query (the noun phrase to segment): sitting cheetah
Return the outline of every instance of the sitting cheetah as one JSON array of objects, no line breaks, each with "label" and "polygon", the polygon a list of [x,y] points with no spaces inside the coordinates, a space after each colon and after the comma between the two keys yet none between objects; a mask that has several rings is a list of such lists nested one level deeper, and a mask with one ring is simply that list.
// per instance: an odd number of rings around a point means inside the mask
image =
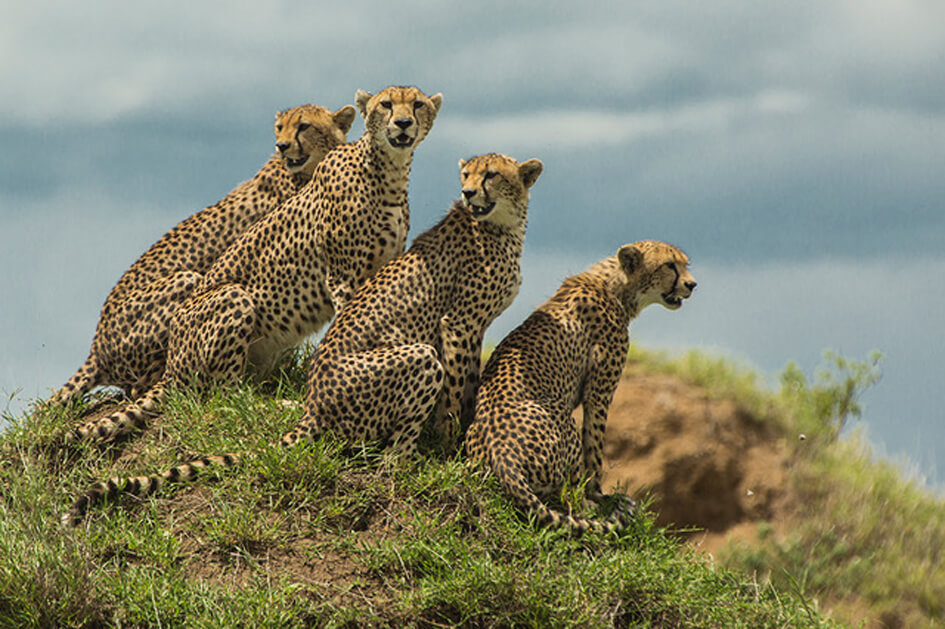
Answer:
[{"label": "sitting cheetah", "polygon": [[71,439],[113,439],[143,425],[148,416],[157,410],[169,384],[234,382],[247,370],[262,377],[269,373],[289,350],[327,323],[363,281],[374,274],[384,263],[403,252],[409,226],[407,189],[413,153],[432,127],[442,101],[440,93],[429,97],[414,87],[389,87],[374,96],[360,89],[355,98],[367,126],[359,141],[333,149],[316,168],[312,180],[294,197],[256,223],[217,260],[182,307],[174,314],[169,337],[167,367],[160,381],[127,409],[76,428]]},{"label": "sitting cheetah", "polygon": [[[504,155],[489,154],[461,163],[463,196],[437,225],[418,237],[406,253],[386,265],[360,288],[332,325],[317,349],[311,368],[304,417],[299,426],[280,440],[285,447],[330,430],[350,441],[388,440],[404,453],[413,453],[423,423],[440,400],[440,417],[472,415],[482,336],[487,325],[513,301],[520,284],[520,264],[529,192],[542,170],[542,163],[534,158],[520,164]],[[249,455],[234,453],[198,459],[153,476],[113,479],[99,483],[74,502],[62,521],[68,525],[78,525],[91,505],[126,492],[140,497],[151,494],[165,482],[191,481],[208,465],[231,467]],[[450,434],[449,423],[441,420],[441,431]]]},{"label": "sitting cheetah", "polygon": [[[536,514],[541,524],[566,524],[578,532],[593,528],[617,529],[615,522],[582,519],[548,508],[537,496],[555,497],[567,481],[576,484],[586,482],[586,496],[596,504],[605,498],[600,488],[603,440],[608,409],[628,354],[630,322],[647,306],[658,302],[669,309],[678,309],[697,284],[687,269],[688,259],[679,249],[661,242],[645,241],[622,246],[616,255],[603,260],[582,273],[565,280],[557,292],[499,344],[483,370],[475,417],[465,444],[471,459],[485,462],[517,505]],[[634,510],[634,502],[623,495],[616,517],[624,524]],[[571,412],[583,403],[584,418],[580,436]]]},{"label": "sitting cheetah", "polygon": [[223,251],[254,223],[297,192],[311,177],[316,165],[332,148],[343,143],[357,112],[349,105],[334,113],[320,106],[305,105],[277,113],[275,125],[277,155],[273,155],[254,177],[236,188],[222,200],[182,221],[145,252],[121,277],[104,303],[88,357],[75,374],[49,401],[54,405],[73,403],[97,385],[117,386],[135,398],[156,383],[164,370],[170,318]]},{"label": "sitting cheetah", "polygon": [[418,237],[407,253],[387,265],[359,291],[353,301],[342,311],[315,352],[310,371],[304,417],[299,427],[283,438],[284,446],[328,430],[352,441],[391,440],[401,452],[413,453],[422,425],[437,404],[436,429],[447,448],[458,437],[454,417],[462,430],[471,423],[480,364],[482,335],[489,324],[512,303],[521,283],[520,265],[530,188],[543,170],[537,158],[520,163],[505,155],[489,154],[460,162],[463,200],[457,203],[435,227]]}]

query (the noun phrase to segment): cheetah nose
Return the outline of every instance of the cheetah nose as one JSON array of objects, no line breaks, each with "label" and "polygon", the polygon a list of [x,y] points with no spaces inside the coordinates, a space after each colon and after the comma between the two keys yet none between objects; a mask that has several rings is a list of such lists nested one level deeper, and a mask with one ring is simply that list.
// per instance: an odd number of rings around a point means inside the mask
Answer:
[{"label": "cheetah nose", "polygon": [[692,290],[697,286],[697,282],[693,281],[687,281],[689,282],[685,282],[685,286],[691,291]]},{"label": "cheetah nose", "polygon": [[291,143],[285,142],[278,142],[275,146],[280,153],[284,153],[289,147]]},{"label": "cheetah nose", "polygon": [[412,125],[413,121],[408,118],[400,118],[394,121],[396,126],[402,129],[406,129]]},{"label": "cheetah nose", "polygon": [[464,197],[467,201],[471,200],[474,195],[476,194],[476,190],[471,190],[463,189],[462,193]]}]

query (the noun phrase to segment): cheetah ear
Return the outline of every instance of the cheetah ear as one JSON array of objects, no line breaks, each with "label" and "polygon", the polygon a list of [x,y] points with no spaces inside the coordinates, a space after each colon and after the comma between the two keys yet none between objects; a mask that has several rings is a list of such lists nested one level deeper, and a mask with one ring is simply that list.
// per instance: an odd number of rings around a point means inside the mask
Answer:
[{"label": "cheetah ear", "polygon": [[433,105],[435,111],[437,114],[441,106],[443,97],[441,93],[437,93],[429,98]]},{"label": "cheetah ear", "polygon": [[367,111],[367,105],[372,96],[371,94],[361,89],[358,89],[355,96],[355,102],[363,118],[367,119],[368,114]]},{"label": "cheetah ear", "polygon": [[642,266],[643,258],[643,253],[637,246],[630,244],[622,246],[618,251],[617,257],[621,267],[627,275],[631,275]]},{"label": "cheetah ear", "polygon": [[537,180],[543,169],[543,163],[537,159],[530,159],[519,164],[519,175],[526,188],[530,188]]},{"label": "cheetah ear", "polygon": [[461,171],[468,162],[464,159],[459,159],[458,166]]},{"label": "cheetah ear", "polygon": [[347,133],[350,129],[356,116],[356,109],[351,105],[347,105],[340,109],[332,115],[335,124],[343,133]]}]

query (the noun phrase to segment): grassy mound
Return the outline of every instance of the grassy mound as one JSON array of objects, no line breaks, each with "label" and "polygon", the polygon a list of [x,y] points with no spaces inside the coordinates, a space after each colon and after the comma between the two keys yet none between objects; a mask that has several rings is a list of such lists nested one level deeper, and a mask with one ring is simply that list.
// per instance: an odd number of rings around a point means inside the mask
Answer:
[{"label": "grassy mound", "polygon": [[[302,399],[301,378],[297,370],[263,393],[245,387],[198,398],[184,391],[173,394],[166,413],[142,436],[116,448],[64,450],[55,445],[57,435],[76,421],[72,414],[42,411],[25,418],[8,418],[13,425],[0,435],[0,626],[406,626],[692,626],[797,627],[831,625],[794,586],[756,579],[718,565],[691,550],[644,514],[623,535],[588,534],[578,540],[560,531],[537,528],[510,505],[489,475],[459,459],[428,454],[416,462],[399,460],[368,450],[351,451],[328,439],[284,451],[271,444],[297,421],[301,411],[281,404],[279,398]],[[79,529],[62,529],[58,518],[77,494],[104,477],[156,472],[190,457],[249,448],[260,455],[235,470],[189,485],[166,489],[146,501],[127,498],[95,510]],[[563,504],[582,505],[578,491],[562,496]]]},{"label": "grassy mound", "polygon": [[897,627],[945,625],[945,501],[890,462],[876,459],[860,433],[854,430],[839,438],[850,419],[860,417],[859,393],[879,380],[878,353],[859,363],[826,351],[824,365],[810,380],[792,364],[781,373],[780,386],[771,391],[754,371],[695,351],[675,360],[639,351],[635,361],[653,371],[673,373],[686,381],[703,386],[714,397],[733,400],[759,423],[773,427],[790,452],[790,500],[783,501],[785,506],[756,524],[752,537],[735,535],[716,555],[722,565],[782,588],[801,593],[805,600],[816,602],[834,616],[854,625]]}]

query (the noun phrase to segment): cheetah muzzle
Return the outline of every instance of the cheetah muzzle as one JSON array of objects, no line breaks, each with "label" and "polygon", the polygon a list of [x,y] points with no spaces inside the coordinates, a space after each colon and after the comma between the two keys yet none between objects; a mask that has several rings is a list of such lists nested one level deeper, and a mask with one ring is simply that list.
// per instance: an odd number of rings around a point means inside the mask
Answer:
[{"label": "cheetah muzzle", "polygon": [[472,214],[476,217],[482,217],[487,215],[491,213],[494,209],[497,203],[493,201],[488,203],[487,205],[481,206],[467,201],[467,206]]},{"label": "cheetah muzzle", "polygon": [[691,296],[696,284],[695,282],[684,282],[681,286],[678,278],[671,290],[661,294],[664,306],[671,310],[675,310],[681,307],[684,300]]},{"label": "cheetah muzzle", "polygon": [[388,130],[388,141],[394,148],[409,148],[414,142],[416,137],[409,135],[405,130],[392,136],[392,131]]},{"label": "cheetah muzzle", "polygon": [[297,170],[302,168],[309,159],[311,155],[302,153],[302,155],[297,158],[285,158],[286,164],[289,169]]}]

